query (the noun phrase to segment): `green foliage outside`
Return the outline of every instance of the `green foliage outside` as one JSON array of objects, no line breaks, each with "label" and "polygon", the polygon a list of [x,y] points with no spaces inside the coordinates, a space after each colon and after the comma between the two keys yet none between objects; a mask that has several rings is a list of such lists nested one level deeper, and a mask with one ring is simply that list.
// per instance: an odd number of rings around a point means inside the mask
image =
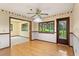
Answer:
[{"label": "green foliage outside", "polygon": [[59,36],[65,39],[66,39],[67,34],[65,24],[63,26],[60,22],[59,24]]},{"label": "green foliage outside", "polygon": [[54,23],[52,22],[53,23],[44,24],[42,23],[39,28],[40,28],[39,31],[42,32],[54,32]]}]

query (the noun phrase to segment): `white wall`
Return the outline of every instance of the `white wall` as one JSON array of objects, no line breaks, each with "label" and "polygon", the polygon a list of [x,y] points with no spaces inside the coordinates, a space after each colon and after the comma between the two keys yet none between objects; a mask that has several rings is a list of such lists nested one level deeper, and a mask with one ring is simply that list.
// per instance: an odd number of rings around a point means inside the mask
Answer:
[{"label": "white wall", "polygon": [[38,39],[47,41],[51,42],[55,42],[56,44],[56,32],[55,34],[51,34],[39,33],[38,35]]},{"label": "white wall", "polygon": [[38,32],[33,31],[32,34],[32,40],[37,39],[38,39]]},{"label": "white wall", "polygon": [[78,38],[79,36],[79,4],[74,4],[73,13],[73,32]]},{"label": "white wall", "polygon": [[6,35],[0,35],[0,49],[6,47],[10,46],[9,45],[9,34],[4,34]]},{"label": "white wall", "polygon": [[73,39],[73,46],[75,55],[78,55],[79,57],[79,4],[74,4],[73,13],[73,34],[74,32]]},{"label": "white wall", "polygon": [[32,39],[37,39],[47,41],[56,43],[56,33],[54,34],[48,34],[42,33],[34,32],[33,31],[32,36],[33,34]]},{"label": "white wall", "polygon": [[[0,14],[0,33],[9,33],[9,20],[8,16],[4,15],[5,14]],[[0,48],[8,47],[9,45],[9,34],[4,34],[6,35],[0,35]],[[8,20],[7,21],[7,19],[8,19]]]},{"label": "white wall", "polygon": [[[9,17],[4,14],[0,14],[0,33],[9,33],[9,29],[8,31],[9,27]],[[7,21],[7,19],[8,19],[8,20]]]},{"label": "white wall", "polygon": [[72,46],[73,44],[74,54],[77,56],[79,56],[79,38],[72,34],[73,36],[73,43]]}]

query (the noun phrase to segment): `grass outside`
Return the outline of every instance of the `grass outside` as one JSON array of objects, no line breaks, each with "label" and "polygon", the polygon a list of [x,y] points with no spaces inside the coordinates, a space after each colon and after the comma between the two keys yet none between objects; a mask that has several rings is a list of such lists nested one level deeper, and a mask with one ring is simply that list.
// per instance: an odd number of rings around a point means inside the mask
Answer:
[{"label": "grass outside", "polygon": [[67,30],[60,30],[59,32],[59,36],[66,39],[67,34],[66,31]]},{"label": "grass outside", "polygon": [[40,32],[53,32],[53,30],[51,29],[42,29],[44,30],[40,29]]}]

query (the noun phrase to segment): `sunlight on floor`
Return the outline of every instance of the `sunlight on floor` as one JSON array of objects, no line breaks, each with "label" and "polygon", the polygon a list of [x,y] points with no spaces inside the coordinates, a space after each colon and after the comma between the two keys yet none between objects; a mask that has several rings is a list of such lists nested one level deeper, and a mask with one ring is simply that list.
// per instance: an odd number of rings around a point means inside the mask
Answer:
[{"label": "sunlight on floor", "polygon": [[59,55],[63,56],[67,56],[67,51],[59,50],[58,49]]}]

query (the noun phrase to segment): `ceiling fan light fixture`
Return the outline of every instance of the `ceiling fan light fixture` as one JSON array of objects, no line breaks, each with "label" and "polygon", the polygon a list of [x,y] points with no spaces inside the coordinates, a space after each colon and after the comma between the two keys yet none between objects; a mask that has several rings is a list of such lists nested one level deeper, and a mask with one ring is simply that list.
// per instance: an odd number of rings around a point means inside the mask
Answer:
[{"label": "ceiling fan light fixture", "polygon": [[43,21],[42,20],[40,17],[39,17],[36,18],[32,21],[38,23]]}]

